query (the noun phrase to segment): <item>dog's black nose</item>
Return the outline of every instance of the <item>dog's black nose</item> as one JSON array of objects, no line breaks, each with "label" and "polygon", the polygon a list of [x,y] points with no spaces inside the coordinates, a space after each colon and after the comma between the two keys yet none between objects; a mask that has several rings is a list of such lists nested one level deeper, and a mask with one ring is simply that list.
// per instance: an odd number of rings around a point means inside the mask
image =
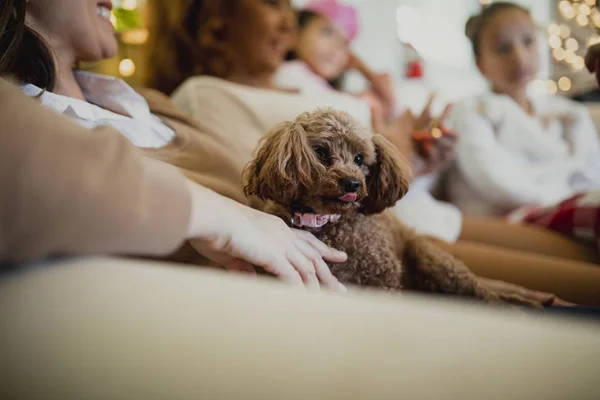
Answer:
[{"label": "dog's black nose", "polygon": [[345,178],[340,179],[340,185],[346,193],[353,193],[357,192],[360,187],[360,183],[358,179],[352,178],[347,177]]}]

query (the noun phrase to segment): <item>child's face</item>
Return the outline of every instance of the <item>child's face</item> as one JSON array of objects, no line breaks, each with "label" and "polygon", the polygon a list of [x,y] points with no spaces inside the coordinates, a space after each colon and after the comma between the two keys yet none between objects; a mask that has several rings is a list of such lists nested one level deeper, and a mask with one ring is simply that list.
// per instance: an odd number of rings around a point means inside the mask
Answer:
[{"label": "child's face", "polygon": [[306,63],[319,75],[328,80],[338,78],[344,72],[349,61],[350,52],[349,54],[348,42],[343,32],[325,18],[318,16],[311,19],[299,34],[296,50],[297,57]]},{"label": "child's face", "polygon": [[480,34],[478,68],[492,84],[495,91],[506,94],[512,94],[524,90],[527,86],[537,75],[540,61],[535,24],[527,13],[516,8],[502,11],[492,17],[483,28]]}]

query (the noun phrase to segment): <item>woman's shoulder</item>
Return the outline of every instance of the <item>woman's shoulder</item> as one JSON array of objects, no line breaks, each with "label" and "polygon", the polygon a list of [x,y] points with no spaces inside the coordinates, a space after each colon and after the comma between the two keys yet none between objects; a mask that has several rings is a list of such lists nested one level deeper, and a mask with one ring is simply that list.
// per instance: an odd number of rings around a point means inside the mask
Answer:
[{"label": "woman's shoulder", "polygon": [[287,88],[298,89],[302,91],[312,91],[316,90],[321,91],[331,91],[332,89],[326,80],[310,70],[308,66],[303,62],[298,60],[288,61],[279,67],[275,76],[276,85],[282,88]]},{"label": "woman's shoulder", "polygon": [[199,76],[194,76],[187,79],[173,92],[173,97],[178,93],[194,92],[198,90],[205,91],[209,90],[227,92],[253,89],[249,86],[236,83],[219,77],[206,75],[197,75]]},{"label": "woman's shoulder", "polygon": [[230,90],[233,84],[223,79],[216,77],[204,75],[197,76],[194,76],[187,79],[175,90],[171,96],[173,98],[180,98],[189,96],[193,94],[195,96],[200,96],[209,91],[225,91]]},{"label": "woman's shoulder", "polygon": [[151,113],[162,118],[172,119],[194,128],[199,128],[199,125],[195,119],[178,107],[174,101],[167,95],[157,90],[145,88],[139,88],[135,90],[147,101]]},{"label": "woman's shoulder", "polygon": [[583,104],[569,98],[563,96],[546,94],[538,94],[531,97],[537,109],[546,113],[562,113],[566,112],[585,113],[589,112]]},{"label": "woman's shoulder", "polygon": [[[267,96],[273,95],[275,91],[271,91],[240,84],[216,77],[210,76],[196,76],[188,79],[174,91],[171,97],[176,104],[185,111],[189,111],[188,108],[196,109],[200,107],[206,107],[210,108],[216,105],[228,104],[231,106],[235,105],[239,106],[248,102],[257,97],[261,98]],[[275,93],[275,95],[280,95],[280,93]]]}]

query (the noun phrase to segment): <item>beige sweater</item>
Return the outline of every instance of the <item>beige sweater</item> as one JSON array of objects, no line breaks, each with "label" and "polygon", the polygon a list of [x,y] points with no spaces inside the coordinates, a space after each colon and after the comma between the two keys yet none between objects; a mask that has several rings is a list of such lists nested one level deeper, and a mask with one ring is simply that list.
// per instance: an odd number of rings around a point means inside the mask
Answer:
[{"label": "beige sweater", "polygon": [[324,91],[320,93],[295,93],[255,88],[226,81],[218,78],[206,76],[198,76],[187,79],[176,91],[172,97],[177,107],[201,123],[205,131],[219,143],[226,147],[230,155],[234,158],[239,175],[246,164],[250,162],[261,138],[276,124],[296,118],[298,114],[319,108],[334,107],[348,112],[366,126],[371,126],[371,114],[367,104],[351,96]]},{"label": "beige sweater", "polygon": [[86,129],[39,106],[35,101],[23,95],[18,88],[0,78],[0,132],[2,143],[0,147],[0,262],[38,260],[55,254],[80,254],[99,253],[122,254],[165,254],[173,251],[183,242],[187,231],[191,206],[189,195],[183,178],[175,169],[145,158],[117,132],[110,128]]}]

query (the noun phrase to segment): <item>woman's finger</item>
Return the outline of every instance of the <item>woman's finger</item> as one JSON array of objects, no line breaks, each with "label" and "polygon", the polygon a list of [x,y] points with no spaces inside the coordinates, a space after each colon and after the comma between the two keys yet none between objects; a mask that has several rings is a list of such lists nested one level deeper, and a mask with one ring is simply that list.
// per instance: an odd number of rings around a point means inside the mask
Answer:
[{"label": "woman's finger", "polygon": [[449,116],[452,110],[453,106],[453,104],[451,103],[446,105],[439,119],[439,124],[441,125]]},{"label": "woman's finger", "polygon": [[431,94],[429,97],[425,106],[415,125],[416,129],[427,129],[429,124],[430,124],[432,119],[431,108],[435,98],[435,94]]},{"label": "woman's finger", "polygon": [[300,276],[301,276],[302,280],[307,287],[311,289],[319,289],[320,287],[319,281],[316,272],[315,267],[312,261],[308,259],[298,247],[296,245],[288,251],[288,259],[290,263]]},{"label": "woman's finger", "polygon": [[313,247],[317,251],[318,251],[322,258],[330,262],[336,263],[345,262],[347,259],[347,255],[345,252],[339,251],[328,246],[310,233],[305,231],[293,229],[294,233]]},{"label": "woman's finger", "polygon": [[239,272],[254,275],[258,274],[252,265],[240,259],[234,259],[229,262],[225,263],[223,266],[226,270],[234,272]]},{"label": "woman's finger", "polygon": [[331,290],[342,292],[347,292],[347,288],[334,276],[329,267],[322,258],[318,258],[315,264],[315,268],[317,276],[320,282],[326,287]]},{"label": "woman's finger", "polygon": [[435,99],[436,96],[435,93],[431,93],[429,97],[423,110],[423,114],[427,113],[427,115],[431,115],[431,108]]},{"label": "woman's finger", "polygon": [[[297,244],[300,250],[313,264],[318,280],[326,287],[332,290],[346,292],[347,290],[331,272],[329,267],[321,255],[321,252],[334,253],[338,252],[329,248],[317,240],[317,241],[327,248],[321,251],[312,246],[309,242],[300,239]],[[348,257],[343,253],[337,255],[340,260],[344,260]]]},{"label": "woman's finger", "polygon": [[280,260],[274,260],[265,264],[262,268],[269,273],[270,273],[278,278],[283,281],[297,286],[304,286],[302,277],[293,265],[286,259],[282,259]]}]

